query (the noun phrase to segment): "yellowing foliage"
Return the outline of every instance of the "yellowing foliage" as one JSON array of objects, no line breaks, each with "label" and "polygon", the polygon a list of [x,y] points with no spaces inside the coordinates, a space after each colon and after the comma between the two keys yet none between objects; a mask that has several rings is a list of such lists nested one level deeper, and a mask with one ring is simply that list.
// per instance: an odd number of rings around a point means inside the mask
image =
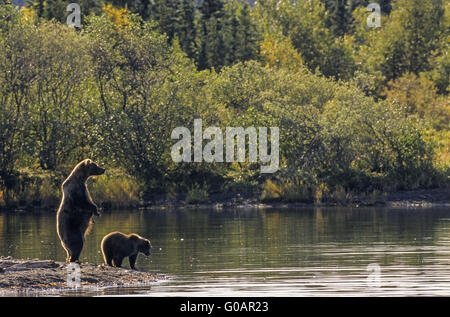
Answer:
[{"label": "yellowing foliage", "polygon": [[434,129],[424,130],[424,138],[426,142],[433,145],[434,151],[434,162],[437,168],[450,169],[450,130],[442,130],[438,131]]},{"label": "yellowing foliage", "polygon": [[263,186],[263,191],[261,197],[261,201],[275,201],[279,200],[287,202],[299,201],[302,202],[311,202],[313,199],[312,195],[311,188],[302,181],[298,182],[294,182],[290,180],[282,180],[274,181],[267,179]]},{"label": "yellowing foliage", "polygon": [[20,9],[21,17],[22,21],[33,21],[36,17],[36,11],[31,8],[24,6]]},{"label": "yellowing foliage", "polygon": [[289,69],[293,69],[298,68],[304,65],[303,58],[293,46],[290,39],[285,37],[281,38],[276,37],[273,35],[266,35],[264,39],[261,43],[261,48],[260,53],[266,62],[266,66],[271,67],[284,67]]},{"label": "yellowing foliage", "polygon": [[424,76],[419,76],[409,73],[394,81],[388,82],[388,86],[385,90],[384,94],[388,100],[394,101],[407,107],[408,112],[411,114],[418,114],[420,118],[424,118],[430,122],[435,129],[448,129],[448,125],[450,120],[450,104],[447,97],[441,97],[437,94],[437,90],[432,81]]},{"label": "yellowing foliage", "polygon": [[417,115],[427,123],[426,127],[423,132],[425,141],[433,145],[436,165],[445,168],[450,167],[450,132],[448,128],[450,120],[450,100],[445,96],[439,96],[437,90],[432,81],[425,76],[418,76],[414,74],[408,73],[394,81],[390,81],[384,93],[387,99],[398,103],[407,107],[408,112],[412,115]]},{"label": "yellowing foliage", "polygon": [[126,8],[122,8],[122,9],[115,8],[110,4],[102,6],[102,9],[105,13],[117,27],[122,27],[130,24],[127,18],[128,13]]}]

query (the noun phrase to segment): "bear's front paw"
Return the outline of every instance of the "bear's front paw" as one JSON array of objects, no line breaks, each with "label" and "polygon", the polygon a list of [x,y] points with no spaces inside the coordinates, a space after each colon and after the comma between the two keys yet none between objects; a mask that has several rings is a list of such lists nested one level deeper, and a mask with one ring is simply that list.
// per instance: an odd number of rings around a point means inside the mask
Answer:
[{"label": "bear's front paw", "polygon": [[92,215],[100,216],[100,214],[97,206],[92,205],[90,209],[92,213]]}]

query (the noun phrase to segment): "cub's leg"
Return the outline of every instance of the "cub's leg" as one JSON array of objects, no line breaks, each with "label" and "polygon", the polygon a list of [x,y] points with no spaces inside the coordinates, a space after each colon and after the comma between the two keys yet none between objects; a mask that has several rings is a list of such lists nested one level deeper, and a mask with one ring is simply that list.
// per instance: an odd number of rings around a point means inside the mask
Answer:
[{"label": "cub's leg", "polygon": [[138,254],[133,255],[129,256],[129,260],[130,266],[131,269],[136,270],[135,265],[137,257]]},{"label": "cub's leg", "polygon": [[117,267],[121,267],[123,259],[123,257],[117,256],[113,258],[114,266]]},{"label": "cub's leg", "polygon": [[102,250],[105,264],[107,264],[109,266],[113,266],[112,259],[113,261],[113,258],[111,252],[108,251],[110,250]]}]

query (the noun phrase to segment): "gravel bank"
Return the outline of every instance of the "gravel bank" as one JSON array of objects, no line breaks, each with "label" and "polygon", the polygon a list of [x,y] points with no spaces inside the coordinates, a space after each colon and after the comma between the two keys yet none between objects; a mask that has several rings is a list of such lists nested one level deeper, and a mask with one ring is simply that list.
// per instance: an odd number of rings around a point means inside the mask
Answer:
[{"label": "gravel bank", "polygon": [[[15,259],[11,257],[0,257],[0,296],[17,295],[23,295],[35,293],[52,293],[56,294],[60,291],[74,290],[74,287],[67,283],[68,277],[70,273],[68,269],[68,263],[37,259],[25,260]],[[80,283],[76,290],[91,290],[112,287],[133,287],[146,286],[153,282],[164,277],[147,272],[134,270],[124,268],[118,268],[102,265],[96,265],[88,263],[80,263]]]}]

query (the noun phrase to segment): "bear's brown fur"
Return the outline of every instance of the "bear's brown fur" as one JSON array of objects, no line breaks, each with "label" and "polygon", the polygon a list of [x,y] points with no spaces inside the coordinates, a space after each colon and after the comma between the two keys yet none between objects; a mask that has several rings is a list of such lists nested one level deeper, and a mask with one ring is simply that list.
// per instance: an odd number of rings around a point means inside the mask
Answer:
[{"label": "bear's brown fur", "polygon": [[85,159],[76,166],[66,180],[62,183],[62,200],[57,213],[57,232],[63,247],[67,253],[66,262],[77,262],[81,253],[87,232],[93,222],[92,217],[99,214],[97,208],[90,195],[86,183],[87,179],[91,176],[98,175],[102,175],[106,170],[101,168],[89,159]]},{"label": "bear's brown fur", "polygon": [[123,259],[128,256],[131,269],[135,269],[135,263],[139,252],[143,253],[148,256],[151,254],[151,246],[150,241],[136,234],[124,234],[120,232],[111,232],[102,239],[101,248],[105,263],[110,266],[121,267]]}]

